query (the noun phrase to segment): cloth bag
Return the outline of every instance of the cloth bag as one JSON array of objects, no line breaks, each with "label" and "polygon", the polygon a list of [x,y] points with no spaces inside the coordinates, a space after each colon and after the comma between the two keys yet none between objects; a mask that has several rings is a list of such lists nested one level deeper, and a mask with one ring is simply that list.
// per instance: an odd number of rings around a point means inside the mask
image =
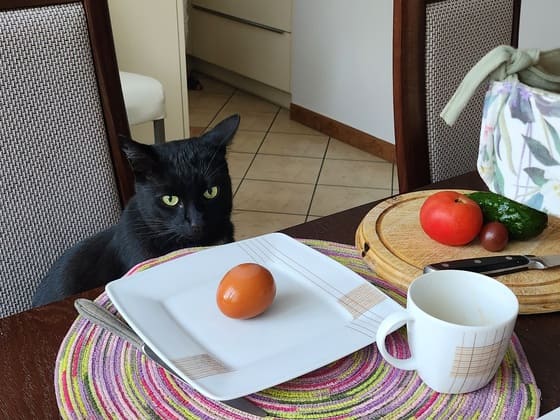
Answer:
[{"label": "cloth bag", "polygon": [[440,115],[449,126],[453,124],[480,84],[489,81],[484,102],[477,165],[478,172],[490,190],[543,212],[560,217],[560,49],[547,51],[531,50],[519,50],[509,46],[499,46],[482,58],[467,74]]}]

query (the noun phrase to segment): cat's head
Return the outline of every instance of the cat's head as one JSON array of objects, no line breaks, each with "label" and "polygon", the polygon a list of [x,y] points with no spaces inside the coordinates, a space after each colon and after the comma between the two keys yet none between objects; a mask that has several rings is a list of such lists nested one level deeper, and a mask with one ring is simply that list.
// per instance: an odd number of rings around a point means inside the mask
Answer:
[{"label": "cat's head", "polygon": [[197,137],[155,145],[145,145],[126,138],[121,138],[121,146],[132,168],[135,178],[135,191],[134,206],[138,219],[136,223],[139,235],[158,235],[160,240],[174,241],[181,246],[209,245],[225,240],[232,240],[232,229],[230,219],[232,207],[232,194],[231,181],[226,160],[227,148],[238,128],[240,119],[238,115],[234,115],[221,122],[211,130]]}]

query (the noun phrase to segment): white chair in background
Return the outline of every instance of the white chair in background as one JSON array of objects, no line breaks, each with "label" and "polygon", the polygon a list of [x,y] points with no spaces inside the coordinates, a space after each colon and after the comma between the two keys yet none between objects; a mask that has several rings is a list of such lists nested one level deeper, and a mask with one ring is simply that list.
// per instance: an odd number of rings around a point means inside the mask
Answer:
[{"label": "white chair in background", "polygon": [[151,77],[134,73],[119,71],[124,100],[129,124],[134,125],[143,123],[153,121],[154,131],[154,139],[156,144],[165,143],[165,128],[164,124],[165,112],[165,94],[162,84],[157,80]]}]

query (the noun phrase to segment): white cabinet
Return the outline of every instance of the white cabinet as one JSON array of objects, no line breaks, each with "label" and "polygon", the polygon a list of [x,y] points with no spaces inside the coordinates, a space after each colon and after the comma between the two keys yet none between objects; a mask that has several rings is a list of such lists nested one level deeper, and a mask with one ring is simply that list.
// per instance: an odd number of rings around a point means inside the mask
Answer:
[{"label": "white cabinet", "polygon": [[[110,14],[118,63],[120,70],[142,74],[158,79],[164,85],[166,104],[166,117],[165,121],[166,137],[169,140],[189,137],[188,98],[185,37],[185,13],[183,0],[109,0]],[[134,139],[153,144],[153,128],[151,122],[131,127]]]},{"label": "white cabinet", "polygon": [[213,11],[225,15],[242,19],[275,29],[287,32],[291,32],[291,14],[292,0],[193,0],[192,3],[194,7]]},{"label": "white cabinet", "polygon": [[291,0],[193,0],[189,20],[189,40],[192,56],[285,92],[290,92],[291,46]]}]

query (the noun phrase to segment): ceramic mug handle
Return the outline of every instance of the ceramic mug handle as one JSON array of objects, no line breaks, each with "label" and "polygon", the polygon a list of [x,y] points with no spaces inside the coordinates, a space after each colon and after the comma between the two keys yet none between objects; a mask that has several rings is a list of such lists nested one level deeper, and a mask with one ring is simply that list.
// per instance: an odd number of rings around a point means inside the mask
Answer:
[{"label": "ceramic mug handle", "polygon": [[413,356],[406,359],[398,359],[389,354],[386,347],[385,338],[393,332],[404,325],[409,321],[413,320],[412,316],[405,310],[392,313],[383,320],[377,330],[376,338],[377,346],[383,358],[392,365],[403,370],[415,370],[415,360]]}]

